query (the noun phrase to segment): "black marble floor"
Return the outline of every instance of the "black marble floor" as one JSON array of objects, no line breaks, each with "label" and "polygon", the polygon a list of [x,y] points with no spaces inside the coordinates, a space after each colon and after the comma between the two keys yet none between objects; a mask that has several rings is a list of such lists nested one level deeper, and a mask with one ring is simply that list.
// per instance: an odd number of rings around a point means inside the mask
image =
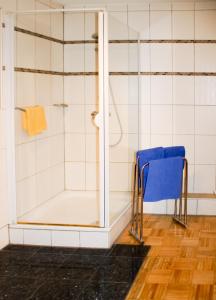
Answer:
[{"label": "black marble floor", "polygon": [[0,251],[0,299],[27,300],[52,300],[56,299],[63,300],[123,300],[127,294],[134,279],[149,249],[149,246],[142,246],[124,245],[116,244],[110,249],[98,249],[70,248],[9,245]]}]

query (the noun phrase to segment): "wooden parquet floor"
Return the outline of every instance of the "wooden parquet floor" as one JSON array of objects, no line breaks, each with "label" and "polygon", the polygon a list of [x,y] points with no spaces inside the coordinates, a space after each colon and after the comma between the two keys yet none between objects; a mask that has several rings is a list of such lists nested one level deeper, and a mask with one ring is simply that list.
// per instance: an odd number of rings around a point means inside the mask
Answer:
[{"label": "wooden parquet floor", "polygon": [[[126,300],[207,300],[216,300],[216,217],[200,216],[192,216],[188,217],[188,229],[184,229],[179,225],[173,222],[171,216],[166,216],[144,215],[144,239],[145,245],[151,245],[151,248],[127,296]],[[118,240],[117,243],[133,244],[137,244],[128,232],[128,226]]]}]

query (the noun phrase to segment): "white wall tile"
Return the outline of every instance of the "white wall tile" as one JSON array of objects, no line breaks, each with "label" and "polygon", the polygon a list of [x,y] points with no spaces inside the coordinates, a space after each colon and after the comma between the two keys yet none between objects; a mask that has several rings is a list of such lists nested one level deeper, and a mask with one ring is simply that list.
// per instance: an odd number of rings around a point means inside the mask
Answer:
[{"label": "white wall tile", "polygon": [[194,103],[194,77],[192,76],[173,76],[173,102],[174,104],[193,105]]},{"label": "white wall tile", "polygon": [[64,84],[65,102],[69,104],[84,104],[85,99],[84,96],[84,86],[85,88],[84,81],[84,77],[82,76],[65,76],[64,79]]},{"label": "white wall tile", "polygon": [[[98,104],[99,100],[99,87],[98,76],[85,76],[84,80],[85,88],[85,104]],[[82,94],[83,89],[81,86],[82,91],[81,92]]]},{"label": "white wall tile", "polygon": [[86,134],[84,138],[85,138],[86,142],[86,149],[85,158],[87,162],[95,162],[99,160],[99,136],[95,134]]},{"label": "white wall tile", "polygon": [[78,163],[72,162],[74,163],[67,163],[69,162],[65,163],[65,171],[66,176],[65,180],[66,190],[85,190],[85,163]]},{"label": "white wall tile", "polygon": [[170,39],[171,37],[171,11],[151,11],[150,14],[150,38],[153,39]]},{"label": "white wall tile", "polygon": [[34,207],[35,207],[36,203],[36,183],[34,175],[17,183],[17,215],[18,217]]},{"label": "white wall tile", "polygon": [[216,164],[216,137],[214,136],[204,136],[198,135],[200,136],[195,136],[195,163],[198,164]]},{"label": "white wall tile", "polygon": [[152,134],[151,137],[151,148],[154,147],[164,147],[171,146],[172,144],[172,135],[168,134],[170,135],[164,135],[162,134],[158,135]]},{"label": "white wall tile", "polygon": [[36,170],[36,147],[35,142],[31,142],[31,143],[22,144],[17,146],[16,149],[16,178],[17,180],[21,180],[34,174]]},{"label": "white wall tile", "polygon": [[35,75],[30,73],[26,73],[18,72],[16,75],[16,105],[21,107],[24,106],[34,105],[35,103]]},{"label": "white wall tile", "polygon": [[67,72],[80,72],[84,71],[84,45],[65,45],[64,48],[64,71]]},{"label": "white wall tile", "polygon": [[109,47],[109,70],[113,72],[123,71],[125,72],[129,71],[128,61],[129,49],[128,45],[126,44],[110,44]]},{"label": "white wall tile", "polygon": [[1,7],[5,9],[6,10],[12,11],[16,11],[17,4],[16,1],[1,0],[0,3]]},{"label": "white wall tile", "polygon": [[174,106],[173,111],[173,130],[175,134],[194,134],[194,107],[192,106]]},{"label": "white wall tile", "polygon": [[35,54],[34,56],[35,50],[35,38],[29,35],[17,32],[16,35],[17,39],[16,40],[16,45],[17,49],[16,56],[16,65],[17,67],[28,68],[35,68]]},{"label": "white wall tile", "polygon": [[[83,134],[78,134],[74,133],[76,134],[66,134],[65,137],[65,160],[68,161],[78,162],[85,161],[85,154],[86,150],[85,141],[85,135]],[[91,143],[93,143],[92,140]]]},{"label": "white wall tile", "polygon": [[151,79],[150,76],[141,76],[140,79],[140,104],[142,105],[146,104],[150,104],[150,96],[151,82],[150,84]]},{"label": "white wall tile", "polygon": [[10,244],[23,244],[24,238],[23,233],[23,229],[19,229],[11,228],[9,230],[9,236]]},{"label": "white wall tile", "polygon": [[51,43],[51,52],[50,67],[52,71],[56,71],[61,72],[63,71],[63,57],[64,49],[62,44],[56,43],[52,42],[54,43]]},{"label": "white wall tile", "polygon": [[140,133],[143,134],[149,134],[151,130],[151,106],[149,105],[141,105],[139,109],[140,109]]},{"label": "white wall tile", "polygon": [[35,92],[36,98],[36,104],[45,106],[51,104],[51,77],[50,75],[42,74],[36,74],[35,77],[35,84],[36,94]]},{"label": "white wall tile", "polygon": [[136,11],[140,12],[138,11],[143,11],[147,10],[148,12],[149,8],[149,3],[133,3],[135,4],[131,3],[128,3],[128,11]]},{"label": "white wall tile", "polygon": [[64,162],[64,141],[64,136],[65,135],[61,134],[49,138],[49,145],[50,151],[49,149],[50,155],[50,166],[53,166]]},{"label": "white wall tile", "polygon": [[172,104],[172,76],[151,76],[151,104]]},{"label": "white wall tile", "polygon": [[153,105],[151,109],[151,130],[152,134],[172,134],[172,106],[168,105],[165,106],[161,105]]},{"label": "white wall tile", "polygon": [[210,76],[198,76],[196,77],[195,78],[195,103],[198,105],[216,105],[216,77]]},{"label": "white wall tile", "polygon": [[45,70],[50,70],[51,66],[51,45],[50,41],[45,39],[39,38],[35,38],[35,65],[36,69]]},{"label": "white wall tile", "polygon": [[214,190],[215,192],[215,169],[215,165],[195,165],[195,191],[198,193],[213,193]]},{"label": "white wall tile", "polygon": [[53,231],[51,232],[52,238],[52,246],[55,247],[60,247],[58,246],[65,247],[79,247],[79,232],[71,231]]},{"label": "white wall tile", "polygon": [[147,11],[137,11],[133,12],[129,11],[128,16],[128,26],[140,34],[140,39],[149,39],[149,12]]},{"label": "white wall tile", "polygon": [[215,61],[216,45],[214,44],[196,44],[195,47],[195,71],[198,72],[216,72],[216,59]]},{"label": "white wall tile", "polygon": [[174,44],[173,47],[173,71],[176,72],[193,72],[194,70],[194,45],[192,44]]},{"label": "white wall tile", "polygon": [[39,173],[35,175],[36,181],[36,189],[37,205],[38,205],[46,201],[51,198],[52,194],[52,188],[50,174],[50,169],[46,169],[46,170]]},{"label": "white wall tile", "polygon": [[108,241],[108,237],[107,233],[103,232],[80,232],[80,247],[84,247],[101,248],[108,248],[109,244]]},{"label": "white wall tile", "polygon": [[171,3],[167,2],[153,2],[151,3],[150,4],[150,10],[157,10],[161,11],[166,10],[171,10]]},{"label": "white wall tile", "polygon": [[110,86],[109,91],[110,99],[109,103],[112,104],[113,104],[113,100],[112,95],[114,98],[114,100],[116,104],[128,104],[129,98],[129,89],[128,84],[129,86],[129,80],[128,76],[111,76],[110,81]]},{"label": "white wall tile", "polygon": [[60,193],[62,193],[64,190],[65,185],[64,170],[64,163],[61,163],[49,169],[49,173],[48,176],[50,180],[50,197],[53,197]]},{"label": "white wall tile", "polygon": [[144,201],[143,207],[143,211],[144,213],[157,214],[166,214],[166,201],[150,202],[146,202]]},{"label": "white wall tile", "polygon": [[140,149],[146,149],[150,148],[150,134],[141,134],[140,137]]},{"label": "white wall tile", "polygon": [[207,135],[216,135],[216,121],[215,123],[216,117],[216,106],[197,106],[199,107],[195,107],[195,132],[196,134]]},{"label": "white wall tile", "polygon": [[196,11],[195,14],[195,38],[198,39],[205,39],[207,40],[216,39],[216,11],[214,10],[208,10],[204,11]]},{"label": "white wall tile", "polygon": [[198,209],[197,214],[200,215],[211,215],[215,216],[216,212],[215,199],[204,199],[200,200],[199,198],[198,203]]},{"label": "white wall tile", "polygon": [[[17,20],[16,25],[21,28],[33,31],[35,31],[35,15],[17,15]],[[18,0],[17,3],[17,10],[23,11],[27,11],[35,10],[35,0]],[[11,2],[13,2],[12,0]]]},{"label": "white wall tile", "polygon": [[188,164],[188,192],[191,193],[196,192],[194,188],[194,185],[195,181],[194,183],[195,179],[194,181],[195,177],[195,165]]},{"label": "white wall tile", "polygon": [[139,148],[139,138],[138,134],[129,134],[128,137],[128,161],[131,162],[135,162],[135,159],[136,153]]},{"label": "white wall tile", "polygon": [[173,11],[172,16],[173,35],[172,38],[175,39],[194,39],[194,12],[192,11]]},{"label": "white wall tile", "polygon": [[86,163],[86,190],[89,191],[89,190],[92,191],[99,190],[99,184],[100,180],[99,171],[99,164],[95,163]]},{"label": "white wall tile", "polygon": [[140,47],[140,71],[143,72],[149,72],[150,70],[150,44],[147,44],[141,43],[139,47]]},{"label": "white wall tile", "polygon": [[139,90],[140,78],[137,76],[129,76],[128,79],[128,88],[129,88],[128,92],[129,100],[128,98],[128,103],[131,105],[138,105],[139,101]]},{"label": "white wall tile", "polygon": [[69,106],[65,111],[65,131],[68,133],[84,133],[85,129],[85,110],[84,112],[85,107],[82,105],[72,105],[74,106]]},{"label": "white wall tile", "polygon": [[160,72],[171,72],[172,70],[172,45],[170,44],[151,44],[151,71]]},{"label": "white wall tile", "polygon": [[43,230],[38,230],[24,229],[24,244],[35,245],[42,245],[51,246],[51,233],[48,229],[47,231]]},{"label": "white wall tile", "polygon": [[111,12],[108,17],[109,27],[109,39],[128,39],[128,35],[127,16],[127,12]]},{"label": "white wall tile", "polygon": [[194,7],[194,2],[192,1],[186,1],[182,2],[178,1],[180,2],[175,1],[177,2],[172,2],[172,8],[175,12],[175,10],[179,11],[177,10],[183,11],[181,10],[185,11],[189,11],[192,10],[193,12],[195,5]]},{"label": "white wall tile", "polygon": [[51,17],[51,36],[58,39],[63,40],[64,36],[63,37],[64,27],[64,17],[63,13],[59,13],[53,14],[52,12]]},{"label": "white wall tile", "polygon": [[84,71],[87,72],[96,72],[98,69],[98,51],[94,49],[98,49],[96,47],[96,45],[89,44],[85,44],[84,49],[84,56],[85,54],[84,63]]},{"label": "white wall tile", "polygon": [[49,138],[44,138],[46,139],[37,140],[36,143],[36,148],[35,153],[36,151],[36,168],[37,172],[39,172],[48,169],[50,165],[50,143]]},{"label": "white wall tile", "polygon": [[48,128],[50,135],[54,135],[59,134],[64,132],[64,112],[66,116],[66,113],[68,109],[69,108],[62,109],[64,108],[59,107],[51,106],[49,108],[49,118],[47,124],[48,122]]},{"label": "white wall tile", "polygon": [[[46,35],[50,36],[51,32],[51,14],[49,13],[45,14],[44,13],[40,14],[37,14],[36,17],[36,32]],[[46,5],[37,1],[36,0],[35,5],[36,10],[47,10],[49,7]]]},{"label": "white wall tile", "polygon": [[211,1],[206,0],[208,1],[203,1],[195,2],[195,10],[203,10],[216,9],[216,5],[215,1],[213,1],[209,0]]},{"label": "white wall tile", "polygon": [[51,75],[51,104],[59,104],[64,102],[65,99],[66,104],[67,102],[67,98],[64,99],[63,86],[64,84],[63,80],[64,80],[63,76],[57,76],[53,75],[52,77]]},{"label": "white wall tile", "polygon": [[85,29],[84,38],[87,40],[92,39],[92,35],[96,33],[97,35],[98,31],[98,18],[97,13],[93,12],[88,12],[90,13],[85,13],[84,20],[85,18]]},{"label": "white wall tile", "polygon": [[128,163],[110,163],[110,191],[128,191],[129,187],[129,167]]},{"label": "white wall tile", "polygon": [[64,18],[64,38],[66,41],[69,40],[84,40],[84,13],[65,13]]},{"label": "white wall tile", "polygon": [[[128,136],[127,134],[123,134],[121,141],[118,145],[115,146],[110,148],[110,162],[128,162],[129,157],[128,140]],[[110,134],[110,145],[114,145],[119,141],[120,135],[118,134]]]},{"label": "white wall tile", "polygon": [[178,146],[184,146],[186,151],[186,157],[189,163],[190,164],[194,164],[194,135],[184,135],[180,134],[182,135],[173,135],[173,145]]}]

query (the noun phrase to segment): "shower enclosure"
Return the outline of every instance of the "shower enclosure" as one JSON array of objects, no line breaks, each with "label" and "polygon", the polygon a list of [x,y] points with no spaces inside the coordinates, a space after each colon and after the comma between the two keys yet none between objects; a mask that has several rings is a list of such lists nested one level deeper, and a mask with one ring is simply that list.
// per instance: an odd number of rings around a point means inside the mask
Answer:
[{"label": "shower enclosure", "polygon": [[[107,242],[93,245],[105,247],[111,243],[129,221],[132,185],[132,172],[135,152],[139,146],[139,48],[137,33],[113,15],[109,15],[101,9],[79,10],[44,10],[43,4],[38,4],[37,11],[22,12],[5,15],[3,63],[5,67],[4,76],[5,86],[4,95],[7,105],[8,151],[8,158],[11,237],[15,234],[15,230],[22,230],[23,242],[30,243],[25,235],[28,230],[51,230],[79,232],[80,240],[82,228],[87,232],[109,232],[116,223],[115,233]],[[46,110],[47,130],[37,136],[28,136],[22,127],[22,119],[26,107],[40,105]],[[71,245],[92,246],[87,241]]]}]

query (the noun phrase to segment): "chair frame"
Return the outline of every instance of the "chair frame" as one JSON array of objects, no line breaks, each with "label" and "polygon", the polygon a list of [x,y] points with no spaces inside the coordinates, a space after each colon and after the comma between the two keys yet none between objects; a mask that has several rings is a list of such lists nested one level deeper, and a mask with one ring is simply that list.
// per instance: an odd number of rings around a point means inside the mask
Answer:
[{"label": "chair frame", "polygon": [[[132,209],[132,215],[130,233],[139,243],[143,243],[143,203],[144,201],[143,196],[145,192],[145,187],[143,186],[145,171],[147,166],[149,166],[149,162],[143,165],[139,175],[139,158],[138,156],[134,169],[134,184],[133,188]],[[179,201],[179,207],[177,203],[178,199],[175,199],[173,220],[185,228],[187,228],[187,204],[188,182],[188,163],[186,158],[182,158],[184,161],[182,180],[181,195]],[[184,197],[184,208],[182,214],[183,202]],[[141,181],[141,185],[139,184]]]}]

